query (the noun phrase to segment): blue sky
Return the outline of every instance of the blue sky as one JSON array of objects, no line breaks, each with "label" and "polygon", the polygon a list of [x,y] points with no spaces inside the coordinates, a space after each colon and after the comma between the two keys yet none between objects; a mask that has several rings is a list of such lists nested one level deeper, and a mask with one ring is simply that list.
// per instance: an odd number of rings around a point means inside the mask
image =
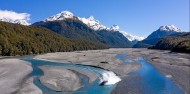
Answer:
[{"label": "blue sky", "polygon": [[182,29],[182,30],[189,31],[189,0],[1,0],[0,3],[0,10],[11,10],[16,12],[23,13],[23,12],[31,14],[31,18],[30,22],[33,23],[44,19],[48,17],[58,13],[64,10],[67,10],[72,12],[76,15],[82,17],[87,17],[92,15],[97,19],[104,25],[108,27],[109,27],[114,24],[119,25],[121,29],[122,30],[126,31],[131,34],[139,36],[146,36],[157,29],[162,25],[169,25],[173,24]]}]

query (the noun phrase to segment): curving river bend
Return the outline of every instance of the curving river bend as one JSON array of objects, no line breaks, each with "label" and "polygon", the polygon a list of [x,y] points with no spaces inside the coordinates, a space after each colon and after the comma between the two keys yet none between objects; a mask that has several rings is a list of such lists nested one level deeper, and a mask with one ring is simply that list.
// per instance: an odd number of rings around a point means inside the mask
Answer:
[{"label": "curving river bend", "polygon": [[101,77],[102,79],[102,74],[106,71],[104,70],[103,69],[89,66],[77,65],[73,64],[69,64],[53,62],[38,60],[36,60],[32,58],[24,58],[21,60],[24,60],[31,63],[32,65],[33,70],[31,74],[30,75],[30,76],[34,76],[35,77],[34,80],[34,84],[39,87],[42,91],[43,93],[48,94],[63,94],[66,92],[58,92],[54,90],[48,88],[41,83],[39,79],[40,76],[43,76],[44,73],[43,72],[39,67],[40,66],[46,65],[53,66],[61,66],[69,68],[69,67],[74,68],[79,68],[87,70],[94,73],[96,75],[100,78],[100,79],[95,80],[93,83],[88,83],[89,81],[88,82],[89,78],[84,75],[80,74],[80,75],[82,78],[82,84],[84,84],[84,87],[83,87],[76,91],[72,92],[67,92],[65,93],[80,94],[107,94],[111,93],[111,92],[116,86],[116,84],[112,85],[105,85],[101,86],[99,85],[100,83]]},{"label": "curving river bend", "polygon": [[[154,67],[141,57],[140,57],[136,60],[135,61],[141,64],[141,68],[138,70],[132,72],[128,75],[136,75],[140,80],[139,82],[138,80],[138,84],[142,90],[141,89],[141,94],[184,94],[183,90],[176,85],[175,84],[172,80],[166,77],[156,70]],[[95,74],[100,78],[105,70],[101,69],[102,68],[97,68],[89,66],[77,65],[71,64],[67,64],[55,62],[44,61],[40,60],[36,60],[32,58],[24,58],[22,59],[31,63],[33,68],[33,72],[29,75],[31,76],[34,76],[34,84],[40,88],[45,94],[62,94],[65,92],[57,92],[53,90],[48,88],[42,84],[40,82],[39,77],[43,75],[43,71],[38,67],[41,66],[45,65],[54,66],[72,67],[76,68],[75,67],[87,70],[94,73]],[[82,77],[82,82],[84,85],[85,86],[76,91],[69,93],[76,94],[110,94],[117,84],[111,85],[99,86],[100,79],[98,79],[92,83],[88,83],[88,77],[85,77],[87,76],[81,74],[80,76]],[[129,63],[133,61],[134,60],[129,60],[125,58],[128,55],[126,54],[118,54],[116,57],[125,63]]]}]

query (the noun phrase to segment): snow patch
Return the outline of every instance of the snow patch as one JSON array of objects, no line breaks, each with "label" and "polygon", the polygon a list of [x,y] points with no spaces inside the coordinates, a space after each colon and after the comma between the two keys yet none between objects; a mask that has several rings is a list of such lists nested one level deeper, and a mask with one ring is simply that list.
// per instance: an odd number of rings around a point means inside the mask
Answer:
[{"label": "snow patch", "polygon": [[49,21],[62,20],[66,18],[73,18],[74,16],[74,14],[69,11],[63,11],[59,13],[48,18],[43,21],[46,21],[44,22]]},{"label": "snow patch", "polygon": [[114,26],[111,26],[110,30],[113,31],[119,31],[120,29],[121,28],[117,25],[112,25]]},{"label": "snow patch", "polygon": [[162,26],[158,29],[161,31],[169,31],[182,32],[182,30],[178,28],[174,25],[165,25],[167,26]]},{"label": "snow patch", "polygon": [[82,18],[78,17],[79,21],[80,20],[89,27],[94,30],[100,30],[107,29],[107,27],[103,25],[97,20],[92,16],[91,16],[87,18]]},{"label": "snow patch", "polygon": [[140,41],[144,39],[145,39],[145,37],[141,37],[132,35],[127,33],[128,32],[122,31],[118,31],[121,33],[130,41]]}]

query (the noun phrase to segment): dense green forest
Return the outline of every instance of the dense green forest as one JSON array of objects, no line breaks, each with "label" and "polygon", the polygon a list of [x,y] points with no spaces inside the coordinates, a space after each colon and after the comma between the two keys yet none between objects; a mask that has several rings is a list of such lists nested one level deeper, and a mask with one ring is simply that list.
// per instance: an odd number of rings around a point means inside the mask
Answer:
[{"label": "dense green forest", "polygon": [[26,26],[15,24],[5,22],[1,22],[0,20],[0,55],[5,56],[27,55],[32,54],[38,54],[50,52],[59,52],[81,50],[100,49],[104,49],[109,47],[105,45],[100,43],[97,43],[85,40],[80,39],[82,40],[76,39],[78,40],[72,39],[68,39],[47,29],[41,27],[33,26]]},{"label": "dense green forest", "polygon": [[70,19],[66,19],[62,20],[50,21],[45,22],[43,21],[34,23],[33,25],[35,26],[39,26],[44,27],[53,31],[67,38],[74,39],[83,39],[92,41],[105,44],[115,48],[116,47],[122,48],[127,47],[132,47],[132,45],[130,41],[119,32],[115,32],[106,30],[102,30],[98,31],[93,30],[87,26],[87,25],[82,22],[77,18],[74,18]]},{"label": "dense green forest", "polygon": [[190,33],[186,33],[176,36],[168,36],[161,39],[155,46],[149,48],[153,49],[168,50],[170,50],[174,52],[177,52],[190,53]]}]

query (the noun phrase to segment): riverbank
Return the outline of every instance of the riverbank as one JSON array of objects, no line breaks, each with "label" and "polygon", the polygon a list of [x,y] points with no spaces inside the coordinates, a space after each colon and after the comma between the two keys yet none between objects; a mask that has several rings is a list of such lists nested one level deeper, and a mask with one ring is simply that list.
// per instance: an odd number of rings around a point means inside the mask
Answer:
[{"label": "riverbank", "polygon": [[[173,53],[168,52],[170,51],[151,50],[145,49],[140,49],[128,48],[126,49],[116,49],[96,50],[82,51],[68,52],[46,53],[48,54],[39,55],[35,56],[35,59],[38,59],[48,61],[52,61],[61,63],[80,64],[100,67],[101,68],[112,71],[118,75],[118,76],[123,79],[118,83],[116,88],[114,89],[112,93],[115,94],[140,94],[140,91],[138,89],[138,85],[134,86],[135,83],[139,83],[135,76],[136,75],[131,76],[127,75],[131,72],[140,68],[140,64],[136,62],[130,61],[125,61],[128,62],[134,62],[132,63],[124,63],[119,60],[116,56],[119,54],[123,53],[127,53],[126,59],[135,60],[139,58],[140,57],[142,57],[148,61],[159,71],[164,75],[170,79],[171,79],[188,94],[190,93],[188,87],[190,87],[189,79],[190,75],[189,70],[190,70],[189,59],[190,58],[189,54]],[[0,62],[0,82],[1,88],[0,86],[0,91],[7,93],[16,92],[16,93],[25,92],[20,94],[26,94],[33,92],[33,90],[38,93],[36,94],[41,94],[42,92],[39,88],[35,86],[32,82],[33,78],[27,78],[27,76],[32,70],[30,63],[17,59],[1,59]],[[76,69],[78,68],[72,68],[74,69],[69,69],[70,70],[86,75],[89,79],[90,84],[93,80],[94,82],[97,77],[97,76],[90,72],[86,70]],[[63,71],[59,67],[59,71],[62,72]],[[41,68],[45,71],[46,69],[47,68]],[[59,76],[57,75],[53,75],[57,77]],[[67,69],[63,69],[64,70],[69,70],[68,69]],[[6,86],[6,83],[10,83],[8,84]],[[54,70],[55,66],[54,68],[52,70]],[[4,72],[7,71],[9,72]]]},{"label": "riverbank", "polygon": [[26,76],[32,72],[32,68],[30,64],[24,61],[17,59],[1,59],[0,62],[0,90],[0,94],[31,94],[42,94],[41,90],[36,87],[33,83],[33,78],[29,78]]},{"label": "riverbank", "polygon": [[[124,63],[119,60],[114,56],[118,55],[116,54],[127,53],[126,59],[129,59],[134,60],[140,57],[143,57],[153,65],[157,69],[163,74],[168,77],[169,77],[180,87],[187,93],[189,93],[188,87],[189,87],[189,76],[189,54],[173,53],[171,53],[168,51],[157,50],[141,49],[127,48],[129,49],[113,49],[101,50],[81,51],[74,52],[54,53],[50,53],[43,55],[39,55],[34,58],[39,59],[41,59],[51,61],[61,62],[65,63],[65,62],[69,63],[78,64],[91,65],[96,66],[113,71],[114,72],[123,79],[119,83],[117,87],[123,87],[121,88],[116,88],[113,92],[117,91],[121,91],[127,87],[130,88],[130,86],[126,85],[130,83],[129,79],[136,79],[133,77],[126,77],[128,73],[139,68],[141,66],[134,62],[132,63]],[[127,93],[124,91],[122,92],[116,92],[119,93]],[[138,91],[133,90],[136,94]]]},{"label": "riverbank", "polygon": [[164,52],[166,53],[162,53],[158,55],[158,54],[147,55],[146,58],[150,63],[151,61],[151,64],[155,66],[156,70],[157,69],[163,74],[167,77],[172,79],[176,84],[184,90],[186,94],[190,94],[190,89],[189,91],[190,83],[190,55],[188,54],[176,53],[172,53]]},{"label": "riverbank", "polygon": [[[105,50],[94,50],[84,51],[68,52],[64,52],[50,53],[42,55],[37,55],[39,56],[34,57],[35,59],[48,61],[64,63],[78,64],[94,66],[102,68],[106,70],[108,70],[112,71],[118,75],[119,77],[123,79],[124,78],[132,71],[136,70],[140,68],[140,64],[136,63],[137,62],[129,63],[124,63],[119,60],[116,56],[121,53],[126,53],[125,49],[109,49]],[[93,75],[88,75],[89,78],[94,78]],[[121,80],[121,83],[123,83],[123,80]],[[87,74],[81,73],[85,75]]]},{"label": "riverbank", "polygon": [[105,50],[91,50],[85,51],[67,52],[63,52],[49,53],[42,55],[38,55],[34,57],[35,59],[48,61],[64,63],[77,64],[79,64],[93,66],[99,67],[104,69],[107,70],[113,71],[115,73],[119,76],[122,77],[127,76],[128,73],[139,68],[140,66],[140,64],[136,63],[130,63],[132,64],[122,62],[118,59],[117,59],[116,55],[121,53],[125,53],[126,52],[125,50],[127,49],[107,49]]},{"label": "riverbank", "polygon": [[[132,59],[134,60],[139,57],[142,57],[151,63],[157,70],[170,79],[176,83],[179,87],[183,89],[186,94],[188,94],[190,93],[189,89],[190,85],[190,60],[190,56],[189,54],[177,53],[170,53],[170,51],[158,50],[140,49],[127,49],[125,50],[128,54],[126,58],[127,59]],[[136,88],[138,88],[138,86],[134,86],[135,82],[136,84],[138,80],[136,76],[130,76],[123,79],[124,83],[119,83],[117,87],[113,92],[113,94],[124,93],[136,94],[140,94],[140,90]],[[125,87],[127,88],[124,88]]]}]

